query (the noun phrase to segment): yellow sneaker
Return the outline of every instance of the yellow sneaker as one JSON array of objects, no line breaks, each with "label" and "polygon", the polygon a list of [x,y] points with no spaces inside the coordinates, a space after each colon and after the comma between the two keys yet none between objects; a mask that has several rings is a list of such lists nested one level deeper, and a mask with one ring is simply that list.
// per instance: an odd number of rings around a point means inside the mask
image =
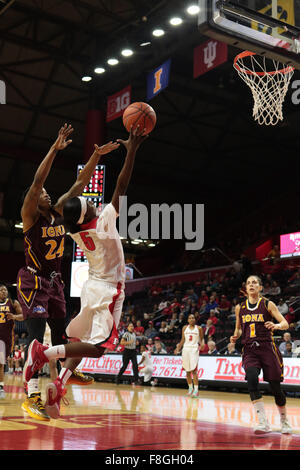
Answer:
[{"label": "yellow sneaker", "polygon": [[85,375],[77,370],[78,369],[75,369],[70,377],[67,382],[67,384],[72,384],[84,385],[88,385],[94,382],[94,378],[92,376],[86,375]]},{"label": "yellow sneaker", "polygon": [[49,415],[46,412],[39,393],[35,394],[32,394],[29,398],[28,396],[22,404],[22,407],[23,411],[27,412],[31,418],[38,420],[45,421],[49,421],[50,419]]}]

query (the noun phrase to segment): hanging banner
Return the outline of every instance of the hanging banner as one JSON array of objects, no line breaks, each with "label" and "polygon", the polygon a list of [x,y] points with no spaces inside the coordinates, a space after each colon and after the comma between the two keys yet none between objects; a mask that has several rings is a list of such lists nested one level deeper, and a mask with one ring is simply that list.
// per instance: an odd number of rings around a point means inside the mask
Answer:
[{"label": "hanging banner", "polygon": [[170,59],[158,67],[153,71],[147,75],[147,101],[151,100],[154,97],[167,87],[169,83],[170,70],[171,66],[171,59]]},{"label": "hanging banner", "polygon": [[213,39],[209,39],[208,41],[200,45],[194,49],[194,60],[193,77],[196,78],[201,75],[202,75],[218,66],[227,61],[228,51],[227,44],[217,41]]},{"label": "hanging banner", "polygon": [[109,96],[107,100],[107,105],[106,122],[109,122],[118,118],[122,116],[124,111],[129,105],[131,102],[131,87],[130,85],[118,92],[113,95]]}]

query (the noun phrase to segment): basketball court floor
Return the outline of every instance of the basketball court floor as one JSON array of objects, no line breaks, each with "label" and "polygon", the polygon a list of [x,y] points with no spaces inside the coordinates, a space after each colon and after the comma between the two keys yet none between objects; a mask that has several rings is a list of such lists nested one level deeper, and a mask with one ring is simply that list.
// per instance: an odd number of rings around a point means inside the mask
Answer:
[{"label": "basketball court floor", "polygon": [[[6,376],[6,398],[0,400],[0,450],[151,450],[155,451],[176,450],[300,450],[300,398],[288,398],[287,402],[289,419],[294,431],[292,435],[281,435],[279,428],[279,416],[271,396],[264,396],[267,415],[273,432],[264,436],[255,436],[252,429],[255,417],[247,394],[209,391],[201,391],[198,400],[186,396],[186,389],[180,389],[164,387],[136,387],[96,382],[88,386],[69,385],[67,395],[69,406],[62,405],[62,419],[47,422],[33,420],[20,408],[24,397],[21,377]],[[49,379],[41,378],[42,396]]]}]

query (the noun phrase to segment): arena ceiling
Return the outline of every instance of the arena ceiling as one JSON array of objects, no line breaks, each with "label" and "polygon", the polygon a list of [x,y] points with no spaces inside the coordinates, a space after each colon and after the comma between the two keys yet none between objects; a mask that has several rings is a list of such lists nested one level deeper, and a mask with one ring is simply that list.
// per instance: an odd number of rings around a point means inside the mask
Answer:
[{"label": "arena ceiling", "polygon": [[[19,220],[19,196],[31,182],[37,164],[48,149],[62,123],[71,123],[75,129],[72,147],[58,158],[47,184],[47,188],[54,198],[63,192],[74,180],[77,163],[82,163],[86,113],[91,107],[105,110],[106,97],[131,83],[134,101],[146,101],[146,74],[168,58],[172,57],[172,69],[169,87],[149,103],[155,108],[158,118],[157,127],[139,153],[129,194],[131,200],[145,203],[180,202],[206,204],[206,227],[209,236],[218,234],[229,224],[236,223],[281,192],[290,190],[297,183],[298,137],[299,107],[291,102],[291,91],[286,100],[284,122],[275,128],[261,127],[253,122],[251,114],[252,100],[249,91],[232,70],[232,60],[238,50],[230,47],[228,62],[197,79],[193,79],[193,48],[206,40],[197,30],[197,19],[186,14],[186,8],[191,2],[177,0],[0,0],[0,78],[7,84],[7,105],[1,105],[0,130],[0,144],[1,160],[0,187],[5,194],[4,217]],[[110,55],[120,54],[121,47],[129,45],[136,53],[99,77],[94,74],[92,82],[82,83],[83,74],[92,73],[95,66],[104,64]],[[109,196],[122,162],[121,151],[109,159],[105,159],[109,172],[107,190]],[[126,136],[120,118],[107,126],[107,139]],[[177,28],[168,25],[168,21],[174,14],[184,17],[184,23]],[[154,39],[150,33],[156,26],[163,26],[167,33],[163,38]],[[144,41],[152,41],[148,47],[139,47]]]}]

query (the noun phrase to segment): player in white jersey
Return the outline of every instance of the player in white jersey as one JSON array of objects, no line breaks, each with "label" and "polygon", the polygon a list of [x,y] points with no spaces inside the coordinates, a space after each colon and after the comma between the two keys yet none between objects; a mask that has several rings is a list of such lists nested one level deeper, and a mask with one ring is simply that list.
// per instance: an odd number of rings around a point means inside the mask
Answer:
[{"label": "player in white jersey", "polygon": [[[101,357],[107,348],[113,350],[118,343],[118,336],[117,329],[121,314],[124,297],[125,273],[125,266],[123,249],[116,225],[116,220],[119,214],[119,200],[126,193],[133,169],[136,151],[147,136],[137,128],[131,131],[128,140],[124,141],[118,138],[117,142],[125,146],[127,153],[123,167],[119,175],[111,203],[107,205],[98,216],[94,205],[82,197],[71,198],[65,203],[63,211],[64,221],[67,231],[83,250],[89,263],[89,276],[82,289],[81,296],[81,309],[78,315],[71,321],[66,330],[68,337],[77,337],[80,341],[47,348],[34,339],[29,348],[27,362],[24,368],[24,376],[27,382],[35,372],[51,359],[68,358],[77,358],[76,368],[83,357]],[[72,371],[64,366],[55,382],[48,384],[46,388],[46,400],[45,407],[49,416],[57,419],[60,415],[60,402],[66,392],[65,385]]]},{"label": "player in white jersey", "polygon": [[142,357],[140,362],[138,365],[140,374],[144,376],[144,384],[150,384],[150,379],[151,381],[153,371],[153,367],[151,357],[151,352],[147,350],[145,346],[143,344],[140,348],[140,352],[142,353]]},{"label": "player in white jersey", "polygon": [[202,328],[196,324],[195,316],[191,313],[188,317],[188,325],[185,325],[182,330],[182,337],[180,343],[177,344],[174,354],[178,354],[182,348],[182,366],[186,372],[186,377],[189,388],[188,392],[188,396],[191,396],[195,398],[199,396],[198,387],[199,387],[198,374],[199,346],[199,342],[201,349],[204,345],[204,337]]}]

